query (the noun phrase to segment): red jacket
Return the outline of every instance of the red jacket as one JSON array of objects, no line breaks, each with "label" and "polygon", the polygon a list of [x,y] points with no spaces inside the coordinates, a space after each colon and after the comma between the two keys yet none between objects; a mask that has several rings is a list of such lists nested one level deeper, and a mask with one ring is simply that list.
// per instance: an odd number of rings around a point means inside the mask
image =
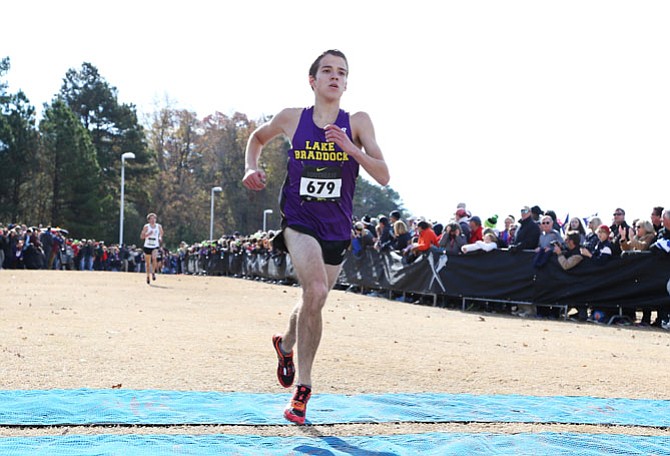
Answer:
[{"label": "red jacket", "polygon": [[470,238],[469,239],[469,243],[474,243],[479,240],[483,240],[483,228],[482,226],[478,226],[476,230],[471,230]]},{"label": "red jacket", "polygon": [[421,252],[427,251],[431,246],[431,245],[438,246],[438,239],[435,233],[432,228],[428,228],[421,231],[419,235],[418,244],[418,250]]}]

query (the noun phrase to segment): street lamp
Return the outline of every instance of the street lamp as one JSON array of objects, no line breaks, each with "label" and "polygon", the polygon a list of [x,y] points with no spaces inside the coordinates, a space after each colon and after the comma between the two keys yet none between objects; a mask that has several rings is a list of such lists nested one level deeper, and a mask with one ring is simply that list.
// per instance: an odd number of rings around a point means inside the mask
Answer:
[{"label": "street lamp", "polygon": [[121,169],[121,183],[120,206],[120,211],[119,246],[120,249],[123,245],[123,238],[124,216],[124,196],[125,174],[125,159],[135,159],[135,154],[131,152],[126,152],[121,155],[121,162],[122,160]]},{"label": "street lamp", "polygon": [[217,187],[213,187],[211,190],[211,200],[210,221],[210,231],[209,240],[213,240],[213,230],[214,208],[214,193],[217,192],[222,192],[222,188],[218,186]]},{"label": "street lamp", "polygon": [[267,215],[274,213],[272,209],[265,209],[263,213],[263,231],[265,232],[267,231],[266,227],[267,225]]}]

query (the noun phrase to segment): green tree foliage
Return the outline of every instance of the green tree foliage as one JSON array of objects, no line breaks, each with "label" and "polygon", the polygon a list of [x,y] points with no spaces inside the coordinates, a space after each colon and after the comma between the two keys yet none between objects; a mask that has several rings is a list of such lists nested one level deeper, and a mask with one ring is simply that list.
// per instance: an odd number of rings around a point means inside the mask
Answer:
[{"label": "green tree foliage", "polygon": [[166,229],[165,240],[170,246],[184,239],[202,239],[209,225],[205,207],[209,189],[202,186],[197,178],[202,161],[201,154],[196,147],[199,124],[195,114],[187,110],[176,110],[164,108],[154,115],[148,134],[149,147],[154,151],[159,169],[155,178],[149,185],[150,191],[150,199],[153,203],[151,211],[156,212]]},{"label": "green tree foliage", "polygon": [[246,115],[236,113],[231,117],[218,113],[203,119],[203,134],[199,143],[203,156],[203,167],[209,182],[222,187],[223,191],[220,200],[220,209],[217,213],[217,233],[231,233],[237,230],[244,233],[252,233],[262,228],[263,212],[270,208],[274,213],[267,219],[268,227],[278,228],[280,219],[279,215],[278,194],[285,176],[286,160],[285,150],[289,146],[284,139],[276,139],[265,146],[260,165],[266,172],[268,177],[265,190],[258,192],[249,191],[242,184],[245,162],[244,157],[246,145],[251,132],[257,127],[258,123],[248,119]]},{"label": "green tree foliage", "polygon": [[[100,74],[96,67],[90,63],[84,62],[80,70],[69,69],[64,77],[60,95],[89,133],[96,153],[96,159],[102,173],[101,182],[104,191],[112,197],[105,200],[106,207],[101,208],[106,214],[119,213],[120,205],[120,181],[121,155],[126,152],[133,152],[136,159],[128,162],[125,171],[126,184],[125,191],[125,204],[130,216],[130,224],[136,227],[142,217],[135,206],[135,202],[146,202],[148,195],[143,184],[155,171],[155,157],[150,154],[146,148],[144,131],[137,118],[135,106],[131,104],[120,104],[118,100],[117,89],[109,84]],[[106,238],[114,238],[114,233],[118,233],[118,223],[107,223],[100,235]]]},{"label": "green tree foliage", "polygon": [[[4,57],[0,62],[0,78],[2,78],[6,75],[9,70],[11,66],[9,57]],[[3,97],[5,96],[6,90],[8,85],[7,82],[0,79],[0,102],[4,102]]]},{"label": "green tree foliage", "polygon": [[1,140],[4,145],[4,152],[0,157],[0,179],[3,183],[0,201],[2,212],[12,220],[18,220],[37,215],[36,210],[28,204],[35,189],[31,184],[35,178],[38,170],[36,166],[37,138],[37,132],[35,126],[35,111],[22,91],[8,97],[8,103],[3,106],[4,128],[0,127],[3,131]]},{"label": "green tree foliage", "polygon": [[356,192],[354,198],[354,215],[361,219],[365,214],[371,217],[375,217],[381,214],[388,216],[391,211],[398,210],[403,211],[403,207],[398,193],[388,186],[382,187],[371,182],[359,176],[357,182]]},{"label": "green tree foliage", "polygon": [[[32,196],[37,189],[32,185],[37,175],[36,156],[37,134],[35,126],[35,111],[22,91],[12,94],[6,92],[7,84],[0,81],[0,218],[10,220],[22,220],[38,217],[40,213],[32,202]],[[10,69],[9,58],[4,58],[0,64],[0,76],[4,75]]]},{"label": "green tree foliage", "polygon": [[50,214],[51,225],[67,227],[74,236],[88,238],[98,238],[104,225],[109,223],[108,216],[101,209],[109,206],[109,196],[105,196],[101,186],[101,172],[96,160],[96,154],[88,132],[81,124],[74,114],[62,100],[57,99],[45,110],[44,119],[40,122],[41,144],[41,151],[50,167],[44,170],[51,195]]}]

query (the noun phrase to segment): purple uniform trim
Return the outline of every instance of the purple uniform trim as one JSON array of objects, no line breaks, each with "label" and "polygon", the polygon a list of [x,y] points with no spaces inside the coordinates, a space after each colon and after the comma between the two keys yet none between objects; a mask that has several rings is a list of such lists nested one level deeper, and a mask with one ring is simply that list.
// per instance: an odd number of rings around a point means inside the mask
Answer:
[{"label": "purple uniform trim", "polygon": [[[313,107],[303,110],[292,141],[292,147],[288,152],[287,176],[281,191],[280,203],[283,219],[283,225],[311,234],[322,240],[329,241],[342,241],[351,239],[351,230],[354,192],[360,165],[340,149],[335,143],[326,141],[325,130],[315,125],[313,121]],[[351,129],[348,112],[340,110],[335,124],[346,131],[351,140]],[[318,179],[318,172],[323,170],[324,179]],[[309,191],[315,193],[306,196]]]}]

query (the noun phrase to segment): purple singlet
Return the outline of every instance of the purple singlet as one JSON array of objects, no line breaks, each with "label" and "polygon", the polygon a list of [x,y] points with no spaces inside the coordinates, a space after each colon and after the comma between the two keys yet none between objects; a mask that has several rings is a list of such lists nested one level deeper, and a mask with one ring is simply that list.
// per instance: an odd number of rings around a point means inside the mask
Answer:
[{"label": "purple singlet", "polygon": [[[351,231],[354,191],[360,165],[333,142],[325,141],[325,130],[315,125],[313,121],[313,107],[303,110],[292,141],[292,148],[288,152],[287,176],[282,188],[280,202],[284,225],[315,236],[323,241],[346,241],[351,239]],[[340,110],[335,124],[346,131],[347,135],[352,138],[348,112]]]}]

